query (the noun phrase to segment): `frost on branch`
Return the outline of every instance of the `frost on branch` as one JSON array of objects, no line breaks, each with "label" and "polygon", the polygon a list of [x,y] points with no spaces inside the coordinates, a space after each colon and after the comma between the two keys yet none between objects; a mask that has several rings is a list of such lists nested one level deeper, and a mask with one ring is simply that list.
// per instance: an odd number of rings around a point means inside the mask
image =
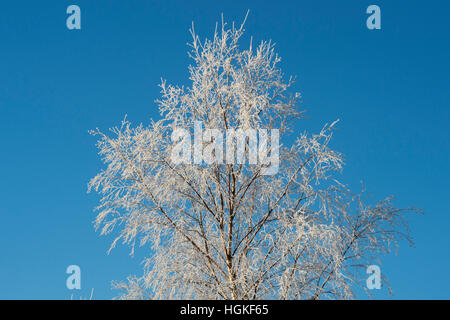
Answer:
[{"label": "frost on branch", "polygon": [[286,299],[353,298],[353,288],[361,282],[359,269],[374,262],[380,254],[387,253],[403,238],[410,241],[404,215],[408,210],[394,208],[389,198],[371,205],[364,202],[364,195],[353,194],[336,179],[343,166],[342,156],[328,146],[336,123],[326,126],[317,134],[302,133],[291,147],[281,146],[279,152],[279,172],[271,176],[260,174],[264,165],[234,164],[174,164],[170,157],[173,146],[170,135],[175,128],[184,128],[191,132],[195,121],[202,121],[204,127],[222,130],[235,129],[279,129],[280,135],[292,129],[292,121],[298,120],[302,114],[298,109],[300,94],[288,92],[293,80],[285,80],[278,66],[280,60],[270,42],[261,42],[259,46],[240,49],[239,40],[244,30],[233,25],[229,29],[223,22],[221,30],[215,32],[212,40],[200,41],[193,28],[190,55],[194,64],[189,67],[191,84],[187,89],[162,83],[159,104],[161,119],[135,128],[126,120],[107,135],[98,130],[91,132],[99,137],[98,148],[106,167],[89,182],[89,190],[95,190],[101,197],[95,224],[102,234],[113,232],[118,235],[110,248],[121,242],[131,246],[146,246],[150,253],[144,262],[142,277],[129,277],[127,282],[114,283],[124,294],[124,299]]}]

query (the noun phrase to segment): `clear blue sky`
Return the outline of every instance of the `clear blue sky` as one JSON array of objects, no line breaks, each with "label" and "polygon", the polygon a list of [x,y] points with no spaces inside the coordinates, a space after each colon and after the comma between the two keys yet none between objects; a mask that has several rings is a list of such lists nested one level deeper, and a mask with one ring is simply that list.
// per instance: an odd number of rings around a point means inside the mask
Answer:
[{"label": "clear blue sky", "polygon": [[[247,9],[251,10],[246,26],[247,33],[257,40],[274,39],[282,59],[284,73],[298,76],[296,89],[303,94],[303,108],[308,111],[309,120],[302,121],[296,130],[317,130],[325,123],[341,118],[333,146],[345,155],[346,165],[342,180],[356,189],[363,180],[375,199],[395,194],[397,206],[415,206],[426,211],[426,215],[411,218],[411,228],[417,248],[403,244],[398,255],[384,259],[382,271],[389,279],[396,298],[450,298],[450,215],[449,186],[450,32],[448,16],[450,5],[448,1],[244,1],[146,1],[142,0],[102,1],[27,1],[3,1],[0,7],[0,268],[0,298],[60,299],[87,297],[93,287],[95,299],[108,299],[118,294],[110,289],[110,280],[121,280],[131,273],[139,273],[143,249],[132,259],[128,248],[120,247],[106,255],[112,237],[101,237],[93,229],[94,207],[98,202],[97,194],[86,194],[86,184],[102,167],[95,146],[95,140],[87,131],[96,127],[103,129],[119,124],[125,113],[135,124],[159,117],[154,100],[159,97],[158,85],[161,76],[176,84],[187,84],[187,43],[190,39],[188,30],[193,20],[202,37],[210,36],[222,12],[228,21],[242,21]],[[66,267],[72,264],[80,265],[82,273],[82,290],[73,292],[66,288]],[[66,8],[71,4],[79,4],[82,14],[82,29],[70,31],[66,28]],[[382,29],[370,31],[366,27],[366,9],[372,3],[381,7]],[[378,293],[377,298],[389,298],[384,293]]]}]

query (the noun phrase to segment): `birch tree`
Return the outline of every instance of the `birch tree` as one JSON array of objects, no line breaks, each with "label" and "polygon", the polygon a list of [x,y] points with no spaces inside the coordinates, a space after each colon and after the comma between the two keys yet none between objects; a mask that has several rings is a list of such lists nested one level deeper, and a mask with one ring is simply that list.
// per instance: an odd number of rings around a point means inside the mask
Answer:
[{"label": "birch tree", "polygon": [[[121,299],[352,299],[357,285],[365,285],[365,267],[396,248],[402,239],[411,242],[405,215],[414,209],[399,209],[393,206],[390,197],[377,202],[366,201],[365,193],[353,193],[339,180],[343,166],[343,156],[329,147],[336,122],[324,126],[320,132],[312,134],[306,132],[296,135],[302,116],[299,106],[301,95],[291,91],[293,79],[284,77],[279,66],[280,59],[270,41],[264,41],[255,47],[251,41],[244,50],[239,46],[244,27],[221,23],[210,40],[201,41],[192,26],[189,53],[193,63],[189,67],[189,88],[161,83],[161,97],[157,102],[161,117],[144,125],[133,126],[126,120],[106,134],[97,129],[91,133],[98,137],[98,149],[106,167],[89,182],[89,191],[94,190],[101,195],[95,224],[102,234],[113,232],[116,236],[111,249],[119,242],[129,245],[133,253],[135,246],[145,246],[149,253],[144,262],[142,276],[130,276],[126,281],[114,284],[124,292]],[[175,145],[171,135],[176,128],[183,128],[192,133],[195,121],[201,121],[204,127],[221,130],[278,129],[282,143],[285,136],[296,136],[292,143],[278,147],[279,163],[278,173],[271,175],[261,174],[266,164],[230,163],[216,161],[210,164],[174,163],[171,155]],[[245,151],[249,149],[249,139],[245,143]],[[208,147],[208,141],[203,141],[202,148]]]}]

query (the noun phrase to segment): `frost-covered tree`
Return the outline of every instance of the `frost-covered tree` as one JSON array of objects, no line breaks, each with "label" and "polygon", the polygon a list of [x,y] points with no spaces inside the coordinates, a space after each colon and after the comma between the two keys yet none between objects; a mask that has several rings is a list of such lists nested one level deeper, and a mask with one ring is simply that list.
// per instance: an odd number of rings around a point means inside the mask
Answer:
[{"label": "frost-covered tree", "polygon": [[[282,145],[279,149],[279,171],[272,175],[261,174],[266,164],[216,162],[199,164],[174,163],[171,155],[175,144],[171,136],[176,127],[192,131],[196,121],[201,121],[204,127],[226,131],[232,129],[278,129],[282,142],[303,113],[298,110],[300,94],[290,92],[292,79],[285,80],[278,66],[280,60],[270,42],[263,42],[255,48],[250,44],[244,51],[238,46],[244,27],[226,26],[224,22],[211,40],[200,41],[193,28],[189,54],[194,62],[189,68],[191,85],[186,88],[161,83],[161,99],[157,101],[161,115],[161,120],[134,127],[126,120],[107,135],[97,129],[92,133],[99,136],[98,146],[106,168],[90,181],[89,187],[102,195],[95,224],[103,234],[119,230],[111,248],[120,240],[134,248],[136,244],[149,248],[142,277],[130,276],[127,282],[115,283],[126,292],[121,298],[136,299],[287,299],[353,298],[355,285],[365,285],[365,267],[378,261],[378,257],[396,247],[402,238],[410,241],[404,213],[415,210],[394,208],[390,198],[368,205],[363,194],[353,194],[337,180],[343,165],[342,155],[328,147],[335,123],[326,126],[317,134],[303,133],[288,147]],[[203,148],[207,148],[212,139],[203,143]],[[250,147],[246,138],[246,151]]]}]

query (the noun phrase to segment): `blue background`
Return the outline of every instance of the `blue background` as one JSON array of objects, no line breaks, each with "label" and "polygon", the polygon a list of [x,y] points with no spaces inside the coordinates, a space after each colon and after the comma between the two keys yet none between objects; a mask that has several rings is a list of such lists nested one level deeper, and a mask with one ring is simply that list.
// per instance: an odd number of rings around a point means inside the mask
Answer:
[{"label": "blue background", "polygon": [[[298,80],[294,88],[303,94],[303,107],[310,119],[300,121],[296,131],[317,131],[327,122],[341,118],[332,146],[345,155],[346,166],[342,180],[358,191],[362,179],[375,200],[395,193],[397,207],[414,206],[425,210],[426,214],[411,217],[411,229],[417,247],[403,243],[398,256],[389,256],[383,260],[382,272],[388,277],[397,299],[450,299],[449,171],[450,33],[448,16],[450,5],[448,1],[244,1],[223,1],[215,5],[210,1],[28,1],[15,0],[0,3],[0,299],[63,299],[88,297],[94,287],[94,299],[110,299],[119,293],[110,289],[110,280],[122,280],[132,273],[140,274],[145,248],[140,249],[134,257],[129,257],[129,248],[119,247],[107,255],[112,236],[101,237],[93,229],[94,208],[98,202],[97,194],[86,194],[86,184],[102,167],[95,145],[95,139],[87,131],[98,126],[103,130],[119,124],[126,113],[134,125],[159,116],[154,100],[159,97],[158,85],[162,76],[170,83],[187,85],[189,59],[186,44],[191,39],[188,30],[193,20],[202,38],[210,37],[222,11],[226,21],[241,22],[248,8],[250,12],[246,25],[247,35],[253,35],[256,43],[264,39],[273,39],[282,58],[282,68],[287,75],[296,75]],[[82,289],[71,291],[66,288],[66,267],[72,264],[80,265],[82,273]],[[365,9],[372,4],[381,6],[382,30],[367,30]],[[66,29],[66,8],[71,4],[80,5],[82,17],[82,30]],[[383,291],[374,293],[377,298],[391,298]]]}]

